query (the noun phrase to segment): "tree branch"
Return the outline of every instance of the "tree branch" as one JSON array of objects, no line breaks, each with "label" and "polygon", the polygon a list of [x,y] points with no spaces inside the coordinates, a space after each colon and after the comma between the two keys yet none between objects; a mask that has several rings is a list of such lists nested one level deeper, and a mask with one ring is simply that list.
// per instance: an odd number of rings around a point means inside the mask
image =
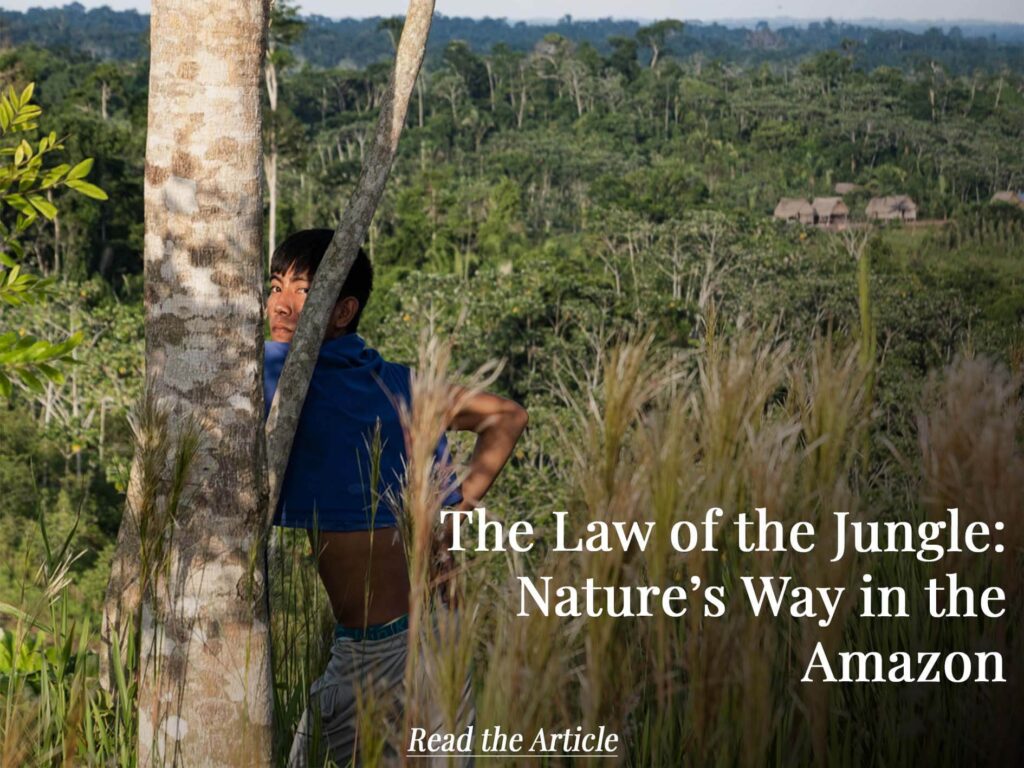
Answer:
[{"label": "tree branch", "polygon": [[424,55],[434,8],[434,0],[410,0],[387,93],[384,98],[372,148],[364,163],[358,183],[318,270],[303,308],[292,344],[288,354],[266,424],[269,495],[266,528],[269,532],[277,506],[295,432],[330,314],[366,234],[381,197],[394,160],[412,92]]}]

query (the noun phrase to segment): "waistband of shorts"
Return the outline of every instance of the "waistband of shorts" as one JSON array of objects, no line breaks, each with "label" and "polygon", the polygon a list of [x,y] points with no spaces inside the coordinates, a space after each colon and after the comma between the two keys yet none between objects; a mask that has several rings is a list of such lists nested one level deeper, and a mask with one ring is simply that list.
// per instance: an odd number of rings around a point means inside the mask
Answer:
[{"label": "waistband of shorts", "polygon": [[334,639],[346,639],[356,641],[374,641],[389,638],[408,630],[409,624],[409,614],[404,614],[391,621],[382,624],[370,625],[366,627],[347,627],[339,624],[335,626]]}]

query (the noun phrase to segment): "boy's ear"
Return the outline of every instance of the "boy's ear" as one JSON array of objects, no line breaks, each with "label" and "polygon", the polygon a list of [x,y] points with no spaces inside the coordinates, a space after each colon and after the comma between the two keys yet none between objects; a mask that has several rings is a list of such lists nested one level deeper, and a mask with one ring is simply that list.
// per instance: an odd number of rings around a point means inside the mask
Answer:
[{"label": "boy's ear", "polygon": [[328,324],[328,334],[332,337],[340,336],[345,332],[347,327],[353,320],[359,309],[359,301],[355,297],[349,296],[341,299],[335,304]]}]

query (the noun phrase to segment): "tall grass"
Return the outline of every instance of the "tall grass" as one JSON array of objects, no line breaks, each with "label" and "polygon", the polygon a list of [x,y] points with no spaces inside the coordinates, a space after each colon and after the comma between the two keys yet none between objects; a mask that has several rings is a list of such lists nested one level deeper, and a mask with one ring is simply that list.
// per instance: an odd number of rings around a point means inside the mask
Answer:
[{"label": "tall grass", "polygon": [[[591,520],[656,521],[656,534],[645,552],[551,553],[551,510],[491,510],[508,519],[529,514],[538,524],[537,548],[527,557],[472,553],[458,561],[457,591],[440,595],[432,564],[442,490],[432,467],[433,448],[454,406],[442,383],[448,376],[448,348],[435,341],[425,342],[408,423],[409,476],[404,533],[413,588],[405,716],[400,723],[369,697],[360,697],[360,739],[365,766],[389,764],[402,751],[407,728],[435,712],[443,728],[464,726],[463,685],[471,678],[477,729],[494,725],[531,736],[539,729],[605,726],[622,734],[622,763],[637,766],[1010,765],[1021,752],[1021,679],[1024,543],[1017,519],[1024,499],[1024,457],[1020,375],[987,360],[962,357],[934,375],[920,406],[918,456],[898,456],[882,441],[868,444],[873,460],[863,462],[866,441],[872,440],[869,377],[860,346],[824,337],[799,345],[771,334],[741,333],[725,339],[711,332],[701,348],[687,355],[661,355],[649,335],[633,335],[600,352],[593,377],[567,378],[559,476],[574,536]],[[96,689],[96,630],[66,621],[69,553],[55,546],[39,575],[50,587],[46,603],[29,608],[6,603],[2,658],[2,765],[133,765],[135,737],[130,663],[114,693]],[[326,657],[329,616],[306,537],[280,532],[273,563],[275,699],[284,751]],[[800,684],[811,648],[820,641],[828,650],[1001,650],[1010,682],[1004,685]],[[860,518],[924,520],[941,516],[952,505],[967,518],[1007,524],[997,538],[1007,552],[924,564],[905,556],[865,556],[829,563],[834,510]],[[724,584],[728,595],[724,617],[703,618],[701,590],[689,590],[685,617],[563,619],[538,613],[518,618],[520,575],[551,576],[554,584],[581,585],[588,577],[606,586]],[[856,587],[865,571],[879,584],[903,585],[911,597],[911,619],[861,619],[846,601],[846,611],[829,627],[790,618],[753,617],[741,595],[739,576],[788,575],[801,585]],[[922,598],[925,580],[952,571],[972,586],[1000,585],[1007,591],[1007,616],[987,621],[929,619]],[[820,533],[818,547],[811,555],[739,552],[732,519],[757,505],[786,524],[810,519]],[[667,539],[670,524],[683,519],[699,524],[712,506],[724,509],[713,552],[676,553]]]},{"label": "tall grass", "polygon": [[[927,567],[908,557],[849,556],[833,564],[835,510],[859,519],[902,518],[917,522],[956,502],[968,519],[1011,522],[1022,492],[1020,384],[1006,370],[987,362],[957,361],[935,377],[939,394],[921,415],[921,459],[894,456],[885,444],[870,445],[872,365],[865,365],[861,346],[828,338],[815,339],[801,351],[778,338],[748,333],[729,339],[710,338],[690,359],[659,359],[648,335],[628,338],[603,353],[594,385],[567,392],[570,419],[563,434],[565,507],[579,536],[590,520],[656,520],[658,533],[647,552],[541,553],[532,562],[494,554],[466,559],[467,604],[478,612],[472,625],[477,724],[522,732],[605,725],[623,734],[627,764],[708,766],[917,764],[920,753],[907,748],[907,734],[923,735],[922,724],[949,723],[923,747],[933,765],[959,765],[971,760],[999,766],[1021,744],[1006,702],[1020,687],[800,684],[814,645],[820,643],[830,656],[840,650],[1002,650],[1011,670],[1022,650],[1018,624],[1022,545],[1019,532],[1000,538],[1009,553],[1006,558],[974,557],[961,580],[976,586],[1004,585],[1013,608],[1007,621],[944,623],[928,617],[920,600],[926,578],[959,562]],[[659,614],[645,619],[519,617],[518,575],[551,576],[555,584],[581,585],[588,577],[603,585],[725,584],[730,594],[724,618],[703,618],[700,591],[690,592],[689,613],[681,620]],[[738,587],[739,575],[788,575],[799,585],[857,588],[862,573],[871,573],[876,584],[904,586],[914,603],[911,619],[862,619],[849,595],[833,624],[751,615]],[[787,525],[809,519],[819,532],[817,549],[809,555],[739,552],[731,519],[759,505]],[[712,505],[726,510],[715,552],[675,553],[666,538],[670,522],[688,519],[698,524]],[[428,548],[427,523],[421,529],[409,561],[421,564]],[[462,645],[449,648],[452,666],[462,670]],[[427,573],[413,570],[425,593]],[[551,529],[541,529],[539,539],[551,541]],[[866,447],[878,458],[864,463]]]}]

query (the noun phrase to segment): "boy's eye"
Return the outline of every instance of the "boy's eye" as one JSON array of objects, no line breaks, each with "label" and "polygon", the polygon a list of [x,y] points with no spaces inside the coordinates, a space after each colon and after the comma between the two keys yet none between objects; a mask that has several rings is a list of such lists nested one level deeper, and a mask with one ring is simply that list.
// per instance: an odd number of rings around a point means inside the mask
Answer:
[{"label": "boy's eye", "polygon": [[270,290],[271,293],[280,292],[281,289],[280,286],[275,285],[271,285]]}]

